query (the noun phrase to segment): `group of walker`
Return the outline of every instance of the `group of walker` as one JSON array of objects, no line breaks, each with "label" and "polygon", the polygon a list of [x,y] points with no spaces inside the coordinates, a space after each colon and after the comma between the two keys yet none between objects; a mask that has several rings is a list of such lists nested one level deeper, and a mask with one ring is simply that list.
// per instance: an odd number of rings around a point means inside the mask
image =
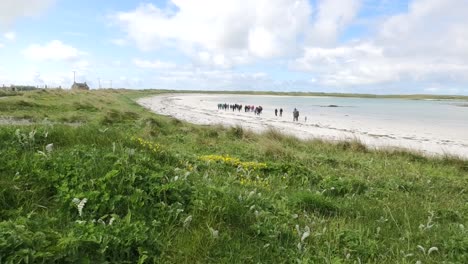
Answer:
[{"label": "group of walker", "polygon": [[[243,107],[243,105],[239,104],[226,104],[228,103],[220,104],[222,103],[218,104],[218,110],[232,110],[233,112],[236,110],[240,112]],[[247,112],[253,112],[257,115],[261,115],[263,108],[262,106],[258,106],[256,107],[252,105],[244,105],[244,111]],[[299,111],[295,108],[294,107],[293,116],[293,122],[299,122]],[[282,117],[283,111],[282,107],[278,110],[277,107],[274,112],[277,117],[279,112],[279,117]],[[307,117],[305,117],[304,119],[306,123],[307,121]]]}]

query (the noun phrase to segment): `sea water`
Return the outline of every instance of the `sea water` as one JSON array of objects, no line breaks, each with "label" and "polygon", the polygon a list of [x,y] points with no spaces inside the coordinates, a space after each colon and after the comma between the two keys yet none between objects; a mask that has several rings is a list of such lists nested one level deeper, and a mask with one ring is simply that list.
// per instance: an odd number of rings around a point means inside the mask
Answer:
[{"label": "sea water", "polygon": [[467,101],[447,100],[418,100],[402,99],[370,98],[329,97],[313,96],[265,96],[243,95],[204,96],[202,100],[215,106],[220,103],[262,106],[266,115],[270,116],[274,114],[274,110],[282,108],[284,111],[283,116],[292,118],[294,107],[300,111],[300,121],[305,122],[306,115],[309,122],[318,122],[322,124],[333,123],[331,124],[343,123],[343,127],[348,127],[352,123],[357,128],[362,125],[379,128],[387,132],[393,129],[401,129],[408,133],[420,134],[436,132],[442,136],[461,138],[468,140],[468,112]]}]

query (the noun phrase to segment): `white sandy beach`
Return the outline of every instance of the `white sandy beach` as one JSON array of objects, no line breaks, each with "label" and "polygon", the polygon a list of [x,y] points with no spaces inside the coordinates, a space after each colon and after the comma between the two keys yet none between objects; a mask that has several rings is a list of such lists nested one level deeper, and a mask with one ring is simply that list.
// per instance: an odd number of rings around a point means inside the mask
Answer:
[{"label": "white sandy beach", "polygon": [[[468,134],[458,131],[438,127],[437,124],[432,124],[433,128],[429,131],[426,127],[404,124],[400,125],[393,123],[387,125],[384,121],[378,122],[372,122],[358,117],[328,118],[315,116],[306,122],[293,123],[291,113],[285,112],[283,118],[275,117],[273,111],[265,111],[259,116],[249,113],[218,110],[217,105],[203,102],[207,97],[216,97],[221,95],[193,94],[166,94],[137,100],[139,104],[156,113],[169,116],[192,123],[206,125],[220,124],[226,126],[238,126],[258,132],[273,128],[285,133],[290,134],[302,139],[310,139],[317,138],[331,141],[350,140],[359,140],[367,146],[377,148],[396,148],[407,149],[418,152],[428,156],[437,155],[448,155],[468,158]],[[236,95],[232,95],[234,103]]]}]

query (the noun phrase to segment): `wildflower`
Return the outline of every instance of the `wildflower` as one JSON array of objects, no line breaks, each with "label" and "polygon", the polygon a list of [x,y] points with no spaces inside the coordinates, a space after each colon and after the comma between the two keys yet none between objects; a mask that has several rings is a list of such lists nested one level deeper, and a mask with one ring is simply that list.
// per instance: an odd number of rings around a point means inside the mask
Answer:
[{"label": "wildflower", "polygon": [[426,251],[424,247],[420,245],[417,245],[417,248],[421,250],[423,253],[424,255],[426,252]]},{"label": "wildflower", "polygon": [[82,215],[82,211],[84,207],[87,202],[87,198],[84,198],[81,200],[77,198],[74,198],[72,201],[77,207],[80,218]]},{"label": "wildflower", "polygon": [[246,169],[256,170],[264,168],[268,167],[265,163],[251,162],[243,162],[238,159],[239,158],[235,158],[225,155],[227,156],[213,155],[207,155],[199,157],[200,160],[210,162],[219,162],[238,167]]},{"label": "wildflower", "polygon": [[52,152],[53,150],[54,144],[52,143],[47,145],[46,146],[45,148],[48,153]]},{"label": "wildflower", "polygon": [[219,237],[219,231],[214,229],[210,227],[209,228],[210,232],[213,238],[216,239]]},{"label": "wildflower", "polygon": [[39,154],[47,158],[47,154],[42,151],[38,151],[38,155]]},{"label": "wildflower", "polygon": [[153,143],[148,141],[146,141],[141,138],[136,138],[132,137],[131,139],[132,141],[136,141],[139,145],[156,153],[160,152],[160,145],[158,144]]},{"label": "wildflower", "polygon": [[301,243],[303,243],[306,238],[310,236],[310,229],[307,225],[305,228],[305,231],[302,235],[301,239]]},{"label": "wildflower", "polygon": [[437,251],[438,251],[438,248],[436,247],[433,247],[429,248],[429,249],[427,253],[427,255],[430,255],[432,252]]},{"label": "wildflower", "polygon": [[426,224],[421,224],[419,225],[419,229],[422,231],[430,229],[435,225],[433,222],[434,212],[430,211],[429,210],[429,215],[427,219],[428,219]]},{"label": "wildflower", "polygon": [[187,228],[190,224],[192,220],[192,215],[190,215],[184,220],[183,224],[184,228]]}]

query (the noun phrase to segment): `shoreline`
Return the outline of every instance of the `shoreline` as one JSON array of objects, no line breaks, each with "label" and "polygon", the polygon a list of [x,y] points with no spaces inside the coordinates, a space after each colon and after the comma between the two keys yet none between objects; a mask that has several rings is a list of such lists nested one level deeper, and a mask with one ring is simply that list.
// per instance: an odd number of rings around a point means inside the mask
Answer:
[{"label": "shoreline", "polygon": [[[441,156],[446,155],[468,159],[468,141],[455,138],[442,138],[437,135],[430,136],[419,134],[406,135],[402,133],[394,133],[400,129],[394,127],[394,131],[380,127],[374,129],[362,120],[353,120],[356,124],[345,120],[322,120],[315,118],[306,123],[302,122],[293,122],[286,111],[283,118],[279,119],[269,112],[257,116],[251,113],[218,110],[216,105],[205,105],[202,98],[224,96],[220,94],[164,94],[138,99],[137,103],[155,113],[172,117],[192,123],[202,125],[221,125],[231,127],[238,126],[260,133],[270,129],[275,129],[284,134],[291,135],[303,140],[318,139],[334,142],[357,140],[372,149],[391,149],[404,150],[421,154],[425,156]],[[258,96],[271,96],[269,95],[254,95]]]}]

